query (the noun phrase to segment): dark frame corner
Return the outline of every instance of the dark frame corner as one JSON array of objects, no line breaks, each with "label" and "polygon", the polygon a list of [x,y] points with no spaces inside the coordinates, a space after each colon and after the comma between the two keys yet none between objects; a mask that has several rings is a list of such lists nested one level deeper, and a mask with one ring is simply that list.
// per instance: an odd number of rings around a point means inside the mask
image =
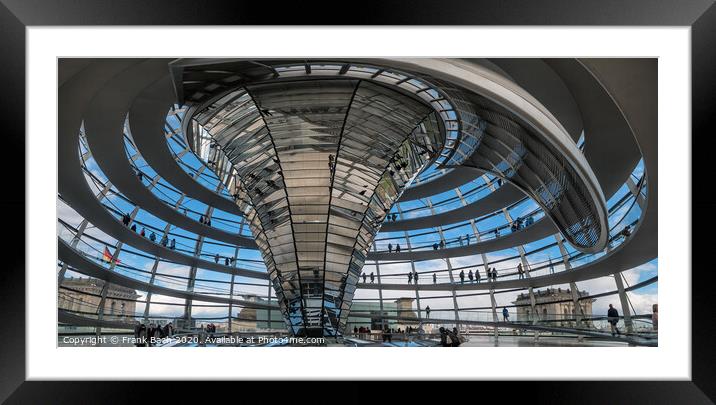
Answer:
[{"label": "dark frame corner", "polygon": [[[700,0],[689,3],[636,0],[629,2],[614,1],[548,1],[519,2],[515,0],[461,2],[457,0],[412,2],[408,8],[393,3],[328,17],[304,8],[305,4],[263,12],[260,2],[240,2],[195,0],[173,0],[111,2],[107,0],[0,0],[0,79],[3,133],[10,150],[24,152],[5,155],[25,167],[25,128],[25,27],[30,26],[55,25],[196,25],[327,24],[416,25],[627,25],[690,26],[692,30],[692,184],[707,184],[713,172],[711,165],[713,136],[712,111],[716,110],[716,7],[713,0]],[[531,402],[544,403],[574,402],[589,403],[617,402],[628,403],[714,403],[716,399],[716,356],[713,345],[716,328],[716,322],[697,321],[713,319],[711,300],[714,278],[708,266],[700,266],[692,275],[692,381],[674,382],[653,381],[631,382],[527,382]],[[6,266],[0,273],[0,307],[5,309],[0,337],[0,400],[12,403],[76,403],[91,397],[108,399],[112,402],[127,402],[143,397],[133,385],[148,385],[125,382],[25,382],[25,299],[24,254],[6,254]],[[17,193],[0,199],[5,218],[3,222],[6,235],[12,236],[6,251],[31,253],[32,241],[25,241],[25,218],[17,213],[28,215],[24,193]],[[703,257],[714,237],[705,234],[705,227],[694,227],[692,235],[693,249],[692,267],[708,261]],[[697,212],[711,212],[716,206],[712,190],[700,186],[692,198],[692,209]],[[15,190],[25,190],[25,176],[7,176],[3,186]],[[178,390],[168,386],[150,390],[173,398]],[[436,399],[447,399],[453,395],[437,395]],[[472,393],[481,391],[470,383]],[[618,360],[611,360],[618,367]]]}]

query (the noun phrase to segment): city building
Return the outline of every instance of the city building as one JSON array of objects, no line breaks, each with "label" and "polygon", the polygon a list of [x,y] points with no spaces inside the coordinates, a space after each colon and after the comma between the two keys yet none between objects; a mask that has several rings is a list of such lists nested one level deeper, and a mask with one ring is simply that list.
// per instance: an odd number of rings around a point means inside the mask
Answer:
[{"label": "city building", "polygon": [[536,320],[542,322],[546,322],[551,321],[562,326],[577,326],[577,318],[581,322],[590,323],[592,316],[592,303],[597,300],[591,297],[587,291],[578,291],[575,297],[571,290],[559,288],[555,289],[550,288],[543,290],[538,290],[533,292],[535,304],[532,308],[530,295],[525,293],[520,293],[515,301],[512,302],[516,308],[518,322],[531,322]]},{"label": "city building", "polygon": [[[103,308],[104,317],[117,321],[134,322],[136,314],[136,300],[139,296],[133,289],[114,284],[107,284],[104,280],[87,277],[68,277],[61,282],[63,287],[58,293],[58,309],[79,313],[85,313],[94,314],[98,308]],[[104,290],[106,285],[106,293]]]},{"label": "city building", "polygon": [[[379,302],[355,302],[352,307],[347,322],[349,332],[356,328],[365,327],[375,331],[379,331],[387,327],[396,330],[400,328],[404,331],[409,325],[415,328],[419,324],[417,314],[412,309],[414,298],[401,298],[391,302],[384,302],[382,309]],[[273,310],[270,314],[268,309],[242,308],[237,317],[232,318],[232,332],[248,332],[281,330],[285,327],[281,312]],[[408,319],[402,321],[381,318],[381,313],[389,314]],[[250,299],[262,304],[260,297],[251,297]],[[269,318],[272,322],[269,328]],[[411,323],[410,319],[416,320]]]}]

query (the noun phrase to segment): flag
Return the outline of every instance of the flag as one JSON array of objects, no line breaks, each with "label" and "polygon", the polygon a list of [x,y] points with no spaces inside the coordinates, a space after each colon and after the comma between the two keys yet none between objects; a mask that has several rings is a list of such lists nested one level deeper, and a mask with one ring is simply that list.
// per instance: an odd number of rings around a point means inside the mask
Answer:
[{"label": "flag", "polygon": [[[110,263],[113,261],[112,257],[113,257],[110,253],[107,247],[105,245],[103,256],[103,260],[109,263]],[[120,260],[118,259],[114,259],[114,263],[117,264],[121,263],[120,262]]]}]

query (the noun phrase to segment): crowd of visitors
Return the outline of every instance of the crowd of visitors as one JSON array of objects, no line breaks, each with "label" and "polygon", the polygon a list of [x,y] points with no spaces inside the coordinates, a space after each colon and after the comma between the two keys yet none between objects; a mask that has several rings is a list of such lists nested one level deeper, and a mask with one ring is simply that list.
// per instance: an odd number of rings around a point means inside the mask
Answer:
[{"label": "crowd of visitors", "polygon": [[372,271],[369,275],[365,273],[362,274],[363,282],[364,284],[365,282],[366,284],[368,276],[370,279],[370,283],[374,283],[375,279],[374,271],[373,273]]},{"label": "crowd of visitors", "polygon": [[[393,338],[408,340],[410,335],[417,334],[421,336],[425,333],[421,327],[414,327],[409,325],[404,329],[390,327],[386,325],[384,329],[378,328],[382,341],[386,343],[392,343]],[[444,347],[457,347],[468,340],[461,335],[455,326],[451,329],[444,327],[439,327],[440,341],[440,345]],[[373,337],[377,337],[377,333],[371,336],[373,332],[369,326],[354,326],[353,333],[357,338],[365,340],[373,340]],[[430,310],[427,306],[425,310],[429,317]]]},{"label": "crowd of visitors", "polygon": [[[386,325],[384,329],[379,328],[381,337],[383,342],[390,343],[394,337],[407,340],[409,335],[416,334],[422,335],[425,332],[420,328],[416,328],[411,326],[407,326],[406,329],[390,327]],[[367,340],[373,340],[371,334],[375,332],[367,326],[354,326],[353,333],[357,338]],[[429,315],[429,307],[427,307],[426,311]],[[377,333],[373,335],[377,337]]]},{"label": "crowd of visitors", "polygon": [[358,327],[356,327],[358,326],[354,327],[354,334],[360,339],[369,339],[372,332],[370,328],[362,326]]},{"label": "crowd of visitors", "polygon": [[235,263],[236,259],[232,257],[228,257],[222,256],[217,253],[214,256],[214,262],[218,264],[221,260],[225,266],[231,266]]},{"label": "crowd of visitors", "polygon": [[[479,283],[483,280],[479,268],[468,268],[466,273],[464,268],[460,270],[458,274],[460,284],[469,283]],[[485,277],[488,282],[496,282],[498,277],[498,271],[496,267],[488,267],[485,274]],[[407,284],[419,284],[419,274],[417,271],[413,270],[407,273],[404,273],[407,278]],[[518,275],[518,279],[524,279],[527,274],[531,271],[522,264],[524,263],[518,263],[516,270],[516,274]],[[370,283],[375,283],[375,276],[373,272],[369,274],[363,272],[362,277],[363,283],[367,283],[370,277]],[[439,271],[433,271],[431,276],[433,284],[437,284]],[[552,275],[554,272],[554,265],[550,258],[549,265],[549,270]],[[217,254],[214,261],[219,261],[219,255]],[[233,259],[229,259],[231,262],[233,265]]]},{"label": "crowd of visitors", "polygon": [[444,327],[439,327],[440,337],[440,342],[441,346],[446,347],[456,347],[461,345],[465,340],[458,332],[457,328],[455,327],[451,330]]},{"label": "crowd of visitors", "polygon": [[386,217],[386,220],[390,222],[396,222],[397,220],[397,214],[393,213],[392,214],[388,214]]},{"label": "crowd of visitors", "polygon": [[512,232],[516,232],[525,227],[531,226],[534,222],[534,220],[532,216],[528,216],[527,218],[523,220],[520,216],[516,220],[512,222],[510,227]]},{"label": "crowd of visitors", "polygon": [[[462,235],[446,240],[442,238],[431,245],[432,249],[437,251],[445,248],[451,245],[456,246],[469,246],[471,242],[472,236],[469,232],[464,235]],[[531,215],[524,219],[520,217],[510,223],[510,228],[512,232],[514,232],[534,224],[534,219]],[[394,248],[392,241],[387,247],[389,253],[395,252],[399,253],[401,250],[400,244],[396,244]],[[498,227],[491,231],[495,239],[496,238],[500,237],[500,228]],[[630,235],[630,231],[628,225],[623,232],[625,237]],[[390,220],[395,221],[395,214],[386,216]]]},{"label": "crowd of visitors", "polygon": [[631,225],[626,225],[619,233],[617,236],[618,237],[623,237],[624,239],[628,238],[631,234]]},{"label": "crowd of visitors", "polygon": [[[169,247],[170,249],[174,250],[176,246],[176,242],[175,238],[169,239],[167,234],[164,234],[160,240],[160,244],[165,247]],[[129,225],[132,221],[131,217],[128,213],[122,214],[122,222],[125,226],[129,227]],[[154,231],[150,231],[149,238],[152,242],[156,242],[157,237]],[[141,237],[146,237],[146,230],[143,226],[139,233]],[[133,232],[137,233],[137,227],[135,222],[130,228]]]},{"label": "crowd of visitors", "polygon": [[[436,251],[452,246],[456,247],[461,246],[469,246],[471,242],[472,236],[469,232],[464,235],[459,235],[456,237],[448,239],[442,239],[431,244],[432,249]],[[530,216],[524,219],[520,217],[510,223],[510,228],[512,232],[514,232],[534,224],[534,217]],[[387,248],[389,253],[401,253],[401,247],[399,243],[394,246],[391,241],[387,246]],[[495,239],[496,238],[500,237],[500,228],[499,227],[491,231]],[[630,234],[629,227],[624,229],[625,237]],[[391,215],[386,218],[390,219]],[[394,217],[395,213],[391,216]]]},{"label": "crowd of visitors", "polygon": [[414,269],[411,273],[410,271],[407,275],[408,277],[408,284],[412,284],[413,280],[414,280],[416,284],[418,284],[419,276],[419,275]]},{"label": "crowd of visitors", "polygon": [[163,326],[158,323],[151,322],[147,324],[137,321],[134,328],[134,337],[136,338],[135,345],[137,347],[143,347],[154,346],[155,343],[151,338],[159,339],[173,336],[175,330],[172,323],[167,323]]},{"label": "crowd of visitors", "polygon": [[211,226],[211,221],[210,217],[204,217],[204,215],[201,215],[199,221],[201,223],[207,226]]}]

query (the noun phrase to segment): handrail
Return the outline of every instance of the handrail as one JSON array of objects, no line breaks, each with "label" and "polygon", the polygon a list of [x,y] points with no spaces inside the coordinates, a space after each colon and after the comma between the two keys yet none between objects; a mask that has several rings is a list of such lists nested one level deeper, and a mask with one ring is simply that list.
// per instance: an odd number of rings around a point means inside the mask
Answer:
[{"label": "handrail", "polygon": [[[382,316],[381,322],[393,320],[405,323],[414,323],[421,326],[425,324],[440,324],[474,326],[481,326],[491,328],[521,330],[531,330],[541,332],[561,333],[571,335],[602,339],[643,346],[656,346],[659,342],[656,334],[635,332],[629,333],[622,333],[616,336],[605,330],[593,328],[572,328],[540,325],[529,323],[462,320],[451,320],[428,318],[424,318],[420,320],[395,316]],[[181,331],[189,335],[198,333],[216,336],[228,336],[247,332],[214,332],[210,333],[202,331]],[[363,336],[381,336],[385,333],[381,331],[377,332],[363,332]],[[109,323],[112,321],[101,321],[91,318],[86,318],[85,322],[91,324],[93,320],[97,324]],[[257,334],[269,334],[286,333],[282,331],[256,331]],[[435,334],[416,333],[420,336],[430,336]],[[360,313],[350,315],[356,317],[362,317]],[[126,324],[126,328],[133,328],[132,324]],[[74,315],[67,311],[60,311],[70,315]],[[540,336],[547,338],[551,336],[545,334]],[[366,315],[370,320],[371,314]],[[355,335],[348,332],[348,336]],[[390,332],[393,336],[397,332]],[[77,315],[73,316],[82,317]]]},{"label": "handrail", "polygon": [[[75,247],[74,249],[84,256],[96,263],[100,264],[104,267],[110,264],[102,259],[103,252],[97,248],[86,242],[81,238],[87,238],[114,250],[114,246],[90,235],[83,234],[82,237],[77,239],[78,243],[89,248],[89,251],[85,251],[80,248]],[[121,269],[131,272],[137,272],[151,274],[151,272],[128,265],[124,263],[118,263],[114,265]],[[125,252],[132,255],[138,255],[150,259],[154,259],[153,257],[139,252],[135,252],[123,249],[120,250],[116,257],[121,259],[121,253]],[[74,227],[60,220],[60,224],[71,234],[73,238],[76,238],[77,231]],[[235,266],[231,266],[230,269],[232,270],[260,273],[260,271]],[[184,277],[172,275],[158,275],[156,276],[182,278]],[[210,282],[218,282],[213,280]]]},{"label": "handrail", "polygon": [[[106,184],[87,168],[85,163],[83,162],[82,167],[83,171],[95,184],[97,188],[102,189]],[[138,207],[138,205],[125,196],[111,184],[110,187],[109,192],[131,205]],[[237,226],[245,225],[244,218],[240,216],[237,217],[241,219],[241,222],[233,221],[229,219],[219,219],[222,223],[226,223]],[[160,201],[179,214],[180,210],[175,208],[176,203],[165,201],[152,192],[155,197]],[[247,225],[243,229],[247,229],[246,233],[235,234],[242,236],[251,236],[251,233]],[[109,202],[116,210],[121,211],[110,199]],[[184,214],[188,220],[196,221],[188,215]],[[203,215],[203,213],[198,213],[192,210],[190,211],[199,215]],[[130,166],[136,169],[132,162],[130,162]],[[222,212],[224,212],[216,208],[213,210]],[[190,210],[187,208],[182,208],[182,210]],[[160,182],[158,182],[159,185],[164,185]],[[102,203],[106,208],[106,204]],[[225,230],[224,230],[226,232],[230,232]]]}]

